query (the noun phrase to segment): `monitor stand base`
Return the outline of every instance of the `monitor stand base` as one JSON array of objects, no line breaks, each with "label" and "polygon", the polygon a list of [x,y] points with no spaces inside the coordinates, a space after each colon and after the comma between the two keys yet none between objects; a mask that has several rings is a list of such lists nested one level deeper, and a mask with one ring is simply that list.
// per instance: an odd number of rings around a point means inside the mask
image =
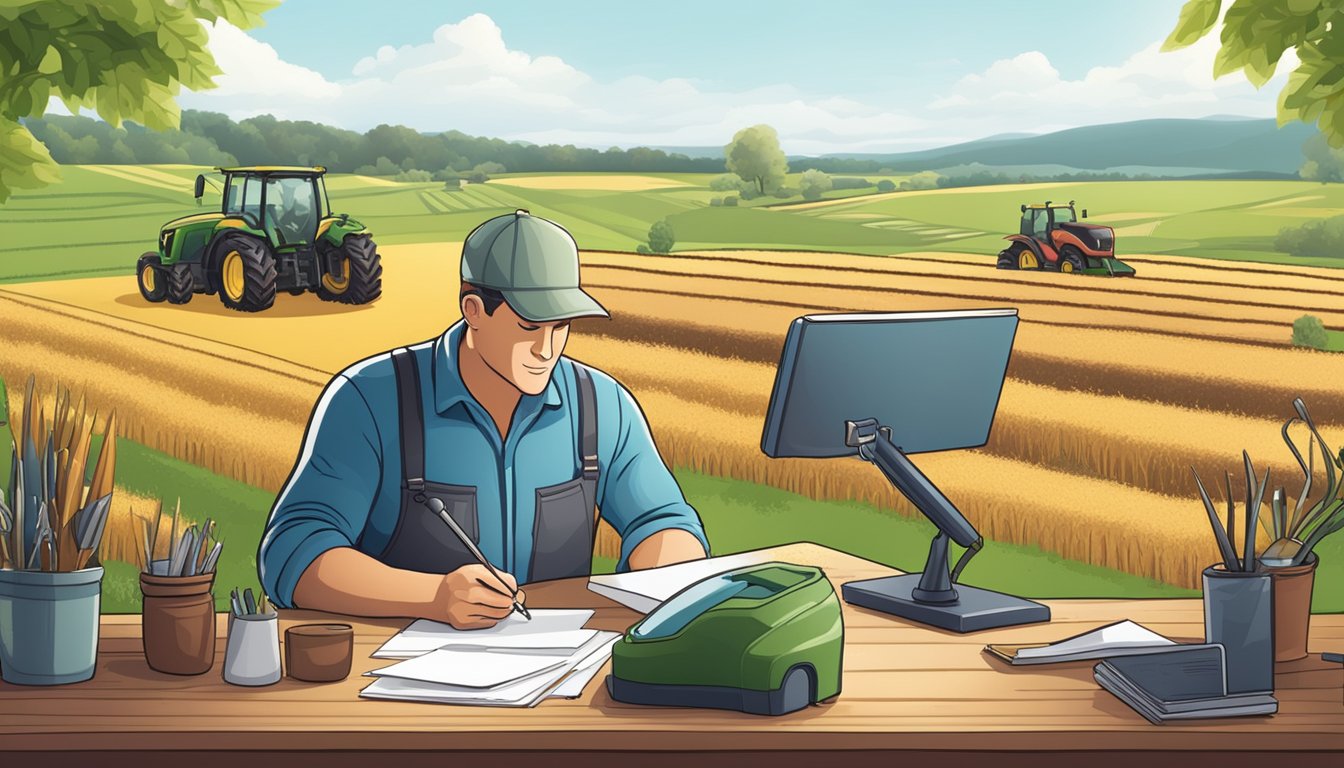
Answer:
[{"label": "monitor stand base", "polygon": [[847,603],[887,613],[914,621],[961,633],[1032,623],[1050,621],[1050,609],[1043,604],[1001,593],[960,584],[954,585],[958,598],[956,602],[941,604],[919,602],[912,597],[912,591],[920,585],[920,573],[849,582],[842,585],[842,596]]}]

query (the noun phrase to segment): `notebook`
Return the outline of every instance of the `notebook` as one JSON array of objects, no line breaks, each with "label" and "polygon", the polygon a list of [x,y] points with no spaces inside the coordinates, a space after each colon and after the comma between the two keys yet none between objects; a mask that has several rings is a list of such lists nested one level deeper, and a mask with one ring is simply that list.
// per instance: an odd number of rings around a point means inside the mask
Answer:
[{"label": "notebook", "polygon": [[1277,713],[1278,703],[1270,691],[1227,694],[1225,650],[1218,644],[1193,644],[1150,650],[1146,653],[1105,659],[1094,668],[1094,676],[1099,684],[1151,722],[1158,724],[1172,720],[1214,718]]},{"label": "notebook", "polygon": [[1014,665],[1040,664],[1108,658],[1117,656],[1143,653],[1155,647],[1174,646],[1175,642],[1129,620],[1124,620],[1052,643],[1016,645],[992,644],[985,647],[986,651]]},{"label": "notebook", "polygon": [[642,613],[649,613],[665,601],[686,587],[707,577],[746,566],[769,562],[770,558],[759,552],[747,552],[732,555],[696,560],[655,568],[624,573],[595,575],[589,578],[589,590]]}]

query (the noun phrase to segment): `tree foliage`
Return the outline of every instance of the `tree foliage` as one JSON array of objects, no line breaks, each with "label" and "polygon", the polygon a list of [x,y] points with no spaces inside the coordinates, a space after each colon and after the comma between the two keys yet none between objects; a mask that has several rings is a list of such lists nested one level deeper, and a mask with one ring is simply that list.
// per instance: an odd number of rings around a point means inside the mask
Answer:
[{"label": "tree foliage", "polygon": [[830,190],[833,185],[832,178],[824,172],[814,169],[809,169],[801,174],[799,181],[799,187],[803,198],[809,200],[815,200],[820,198],[824,192]]},{"label": "tree foliage", "polygon": [[758,194],[763,195],[780,185],[788,171],[787,158],[780,147],[777,132],[770,126],[762,124],[742,129],[735,134],[730,144],[725,147],[726,164],[727,170],[754,184]]},{"label": "tree foliage", "polygon": [[670,252],[675,243],[675,236],[672,228],[667,219],[662,219],[653,224],[648,234],[648,246],[651,253],[666,254]]},{"label": "tree foliage", "polygon": [[[52,97],[58,98],[71,112],[90,109],[115,129],[128,120],[155,130],[177,129],[181,115],[175,98],[183,86],[196,92],[214,87],[212,77],[221,73],[207,47],[207,33],[201,22],[213,23],[222,19],[244,29],[257,25],[261,14],[279,3],[272,0],[31,0],[0,2],[0,138],[0,203],[7,199],[14,188],[35,188],[60,178],[51,154],[20,121],[43,116]],[[93,154],[92,144],[81,139],[66,148],[74,154]]]},{"label": "tree foliage", "polygon": [[[1280,124],[1295,120],[1317,124],[1331,146],[1344,147],[1344,36],[1337,27],[1343,19],[1344,0],[1236,0],[1229,5],[1223,17],[1219,49],[1214,66],[1215,78],[1240,70],[1257,87],[1263,86],[1273,75],[1285,51],[1293,48],[1300,62],[1289,77],[1279,99],[1278,116]],[[1218,22],[1221,0],[1188,0],[1182,9],[1177,24],[1163,44],[1163,51],[1187,47],[1211,32]]]},{"label": "tree foliage", "polygon": [[1318,132],[1304,143],[1303,150],[1305,161],[1299,170],[1299,176],[1305,180],[1315,180],[1323,183],[1344,181],[1344,149],[1330,147],[1324,136]]},{"label": "tree foliage", "polygon": [[[485,177],[508,170],[531,172],[595,171],[600,172],[711,172],[722,169],[722,160],[699,158],[643,148],[599,150],[553,145],[530,145],[468,135],[455,131],[427,135],[402,126],[381,125],[362,134],[309,121],[287,121],[264,115],[235,122],[221,113],[186,110],[181,115],[181,132],[154,132],[129,123],[121,130],[85,117],[54,116],[26,121],[36,138],[46,143],[57,162],[133,163],[188,162],[195,164],[277,164],[322,165],[334,172],[354,172],[390,176],[406,170],[452,170],[464,178],[480,166]],[[180,146],[190,155],[187,160],[154,160],[162,154],[157,144]],[[62,131],[78,140],[90,135],[94,141],[77,146],[63,140]],[[128,145],[138,142],[139,151]]]}]

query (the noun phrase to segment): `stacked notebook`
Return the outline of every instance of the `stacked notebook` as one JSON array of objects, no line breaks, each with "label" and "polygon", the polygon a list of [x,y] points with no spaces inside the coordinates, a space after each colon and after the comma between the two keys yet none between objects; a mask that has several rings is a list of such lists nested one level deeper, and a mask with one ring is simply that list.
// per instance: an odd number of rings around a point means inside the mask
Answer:
[{"label": "stacked notebook", "polygon": [[1155,648],[1140,654],[1107,658],[1094,667],[1094,676],[1098,683],[1151,722],[1159,724],[1175,720],[1274,714],[1279,707],[1271,691],[1228,692],[1224,646],[1217,644],[1196,644]]},{"label": "stacked notebook", "polygon": [[593,613],[587,610],[533,610],[530,622],[514,614],[488,629],[464,631],[438,622],[417,620],[374,652],[373,658],[401,660],[396,663],[364,674],[377,679],[360,692],[361,697],[470,705],[531,707],[548,697],[578,697],[608,658],[620,633],[581,628]]}]

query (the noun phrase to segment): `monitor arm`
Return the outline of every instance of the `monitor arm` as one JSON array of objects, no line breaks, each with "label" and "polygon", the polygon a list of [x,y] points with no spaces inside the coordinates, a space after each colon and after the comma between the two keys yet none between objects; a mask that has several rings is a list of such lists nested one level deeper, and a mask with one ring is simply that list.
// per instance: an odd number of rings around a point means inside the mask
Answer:
[{"label": "monitor arm", "polygon": [[[846,445],[857,449],[860,458],[875,464],[893,485],[915,505],[940,531],[932,541],[928,558],[918,586],[913,592],[914,600],[926,603],[949,603],[958,601],[957,592],[953,586],[967,563],[983,546],[983,538],[952,503],[909,459],[891,440],[891,429],[870,418],[856,421],[845,421]],[[948,542],[949,538],[967,549],[948,573]]]}]

